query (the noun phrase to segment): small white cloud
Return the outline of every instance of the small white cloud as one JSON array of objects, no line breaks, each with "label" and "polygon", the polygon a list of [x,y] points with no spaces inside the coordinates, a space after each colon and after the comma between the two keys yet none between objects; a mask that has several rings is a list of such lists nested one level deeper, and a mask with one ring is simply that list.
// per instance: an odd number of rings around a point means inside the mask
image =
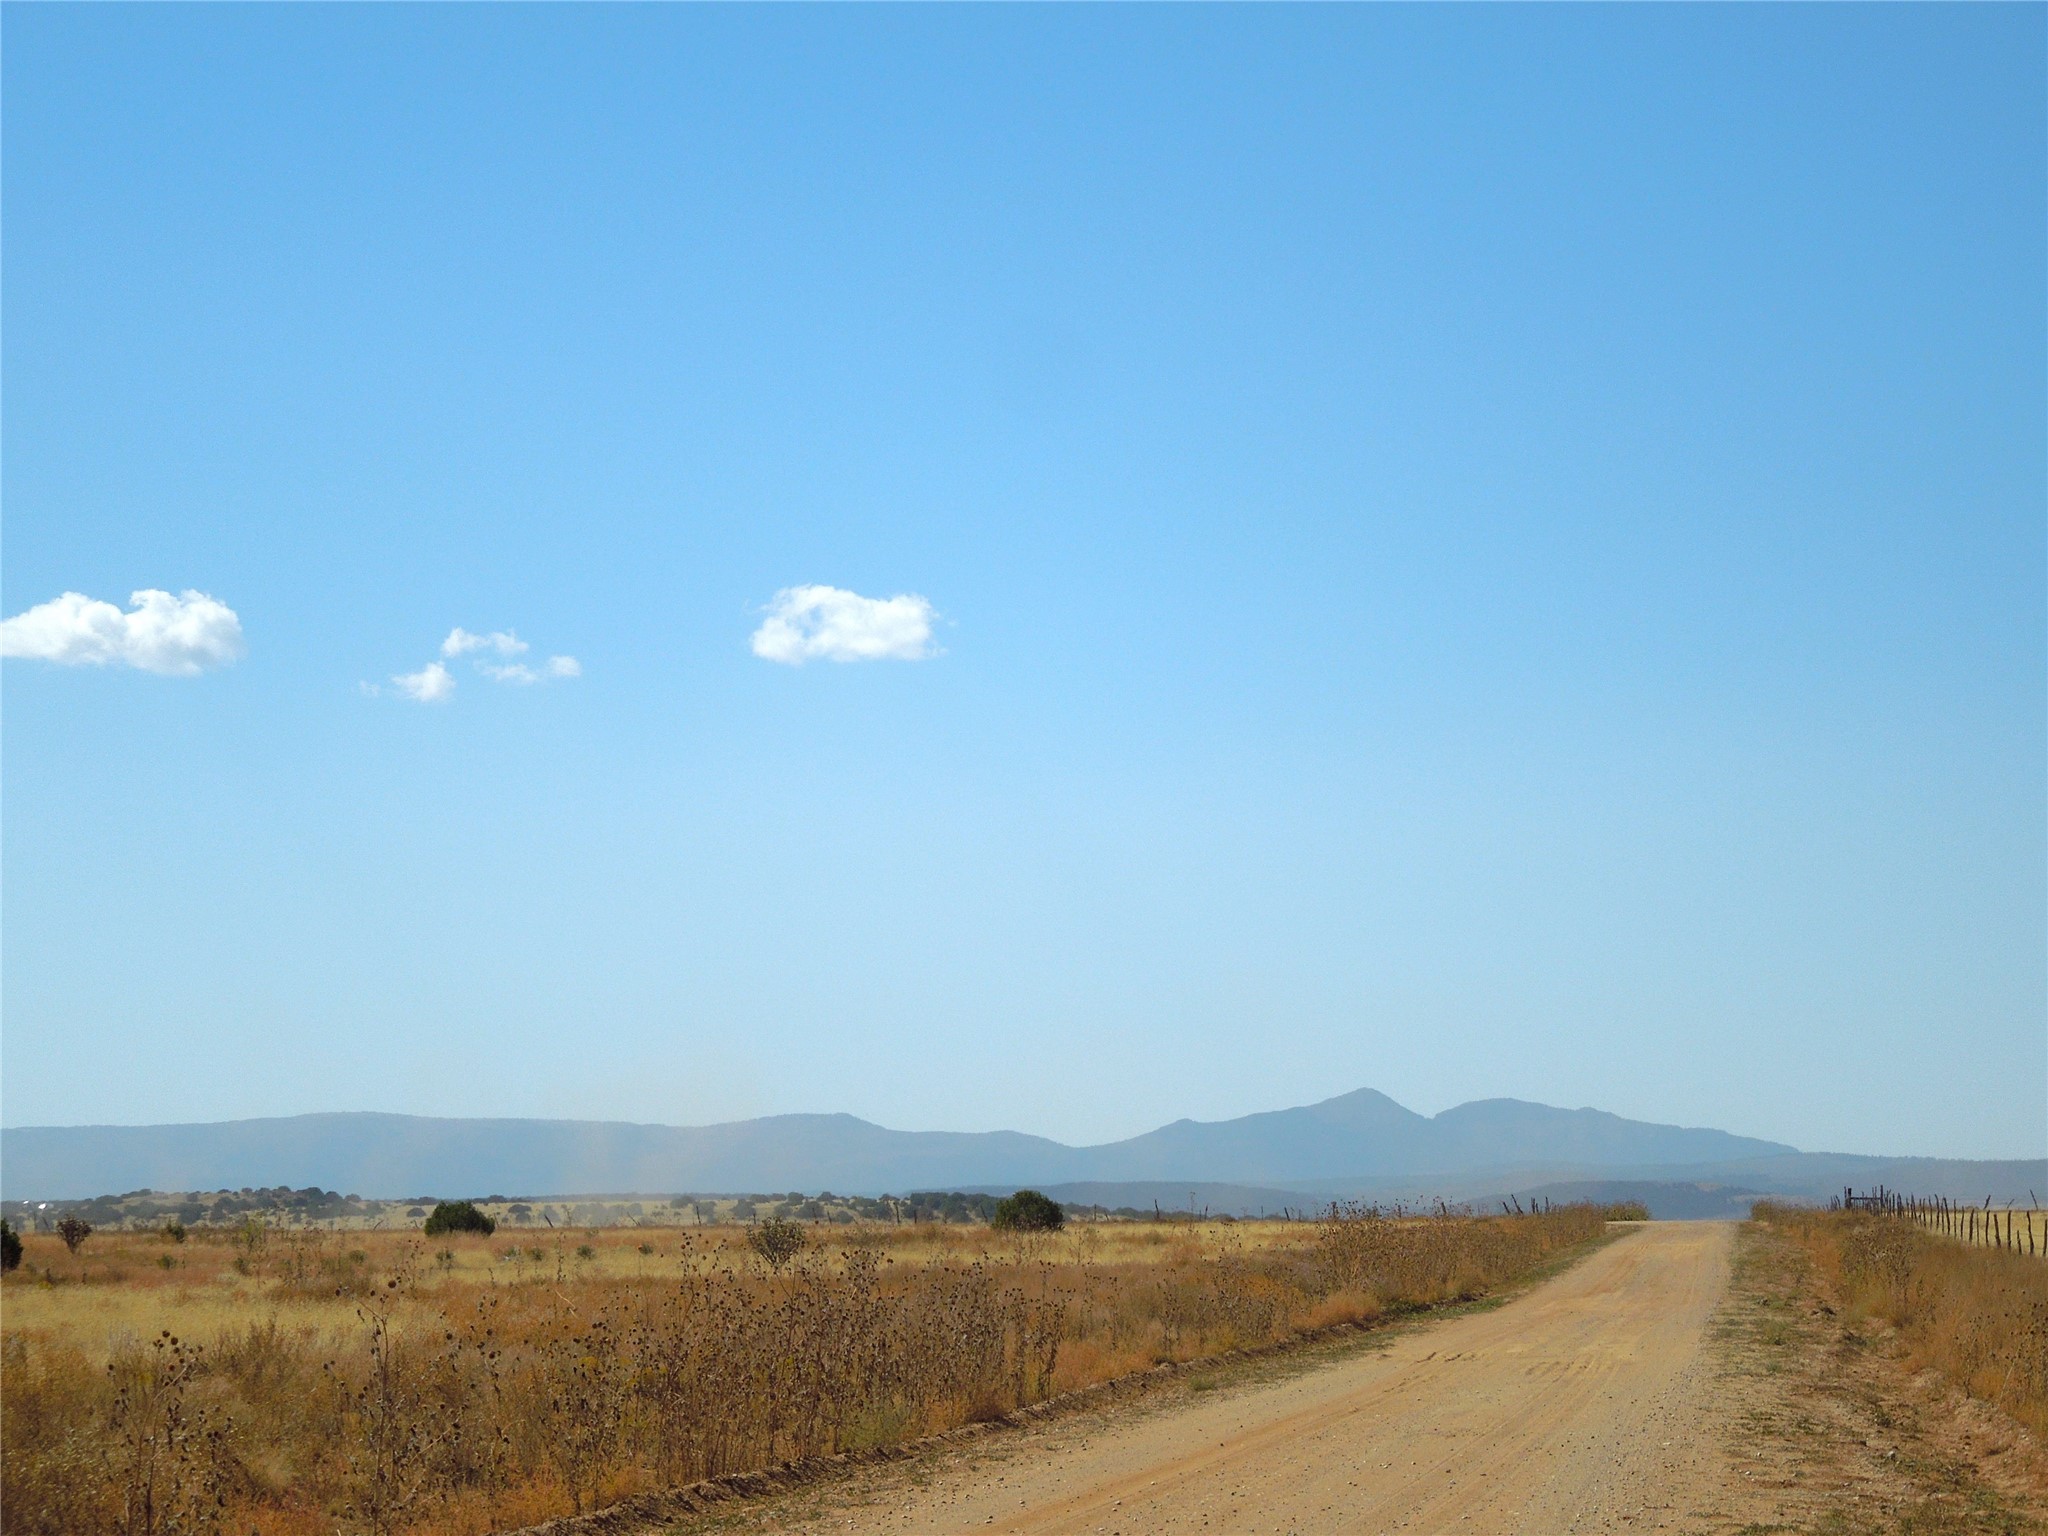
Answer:
[{"label": "small white cloud", "polygon": [[866,598],[852,591],[823,585],[806,585],[780,590],[767,608],[768,616],[750,638],[754,655],[780,663],[797,666],[812,658],[841,662],[884,659],[917,660],[937,654],[931,638],[935,611],[925,598],[907,593],[884,599]]},{"label": "small white cloud", "polygon": [[390,681],[398,691],[417,702],[434,703],[446,701],[455,690],[456,682],[444,664],[433,661],[416,673],[394,675]]},{"label": "small white cloud", "polygon": [[529,649],[528,644],[519,640],[513,632],[506,631],[477,634],[456,626],[442,644],[441,654],[444,659],[451,659],[474,651],[487,650],[499,656],[514,656],[522,654]]},{"label": "small white cloud", "polygon": [[573,656],[551,656],[539,670],[522,663],[499,665],[486,662],[477,663],[479,671],[498,682],[517,685],[530,685],[551,679],[573,679],[581,676],[581,665]]},{"label": "small white cloud", "polygon": [[[431,662],[418,672],[393,676],[390,684],[401,694],[422,703],[439,703],[451,698],[458,684],[446,661],[473,654],[473,664],[479,674],[502,684],[528,686],[551,680],[581,677],[581,667],[574,657],[556,655],[537,667],[518,660],[492,660],[487,657],[516,658],[531,649],[510,630],[479,633],[457,627],[451,631],[440,647],[442,660]],[[364,694],[374,697],[383,691],[377,684],[359,684]]]},{"label": "small white cloud", "polygon": [[233,610],[206,594],[189,589],[180,595],[148,588],[130,595],[130,612],[72,591],[0,623],[0,656],[41,659],[65,665],[124,665],[160,675],[191,676],[239,658],[245,650],[239,619]]}]

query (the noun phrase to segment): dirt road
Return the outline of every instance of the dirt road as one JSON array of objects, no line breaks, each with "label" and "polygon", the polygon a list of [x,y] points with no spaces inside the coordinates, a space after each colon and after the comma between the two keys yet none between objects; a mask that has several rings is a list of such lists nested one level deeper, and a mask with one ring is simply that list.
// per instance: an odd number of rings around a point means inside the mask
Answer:
[{"label": "dirt road", "polygon": [[1152,1413],[1049,1424],[950,1463],[892,1477],[763,1522],[787,1529],[904,1533],[979,1531],[1139,1536],[1161,1533],[1544,1532],[1724,1528],[1753,1501],[1704,1427],[1715,1376],[1703,1353],[1707,1324],[1727,1284],[1733,1226],[1719,1223],[1655,1223],[1637,1229],[1506,1306],[1421,1327],[1318,1367],[1193,1393]]}]

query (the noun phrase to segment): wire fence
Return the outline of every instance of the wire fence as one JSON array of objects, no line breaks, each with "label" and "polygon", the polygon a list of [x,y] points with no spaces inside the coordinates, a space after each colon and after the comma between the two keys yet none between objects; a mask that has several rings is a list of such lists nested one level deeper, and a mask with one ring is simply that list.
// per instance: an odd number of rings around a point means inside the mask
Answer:
[{"label": "wire fence", "polygon": [[1986,1246],[2037,1257],[2048,1256],[2048,1211],[2044,1211],[2030,1194],[2030,1205],[2022,1208],[2015,1201],[1996,1207],[1988,1196],[1982,1205],[1964,1204],[1942,1196],[1920,1197],[1880,1186],[1860,1195],[1850,1187],[1829,1201],[1829,1210],[1862,1210],[1910,1221],[1942,1236],[1970,1245]]}]

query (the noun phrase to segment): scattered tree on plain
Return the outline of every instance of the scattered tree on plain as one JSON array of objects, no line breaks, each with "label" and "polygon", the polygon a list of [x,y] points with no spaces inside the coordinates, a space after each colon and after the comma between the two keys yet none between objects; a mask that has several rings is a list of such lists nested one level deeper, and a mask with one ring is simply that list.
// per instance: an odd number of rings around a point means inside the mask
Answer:
[{"label": "scattered tree on plain", "polygon": [[1065,1214],[1062,1206],[1037,1190],[1023,1189],[997,1202],[991,1223],[996,1229],[1027,1231],[1054,1231],[1064,1226]]},{"label": "scattered tree on plain", "polygon": [[432,1213],[427,1217],[424,1228],[425,1236],[435,1236],[454,1233],[473,1233],[487,1237],[495,1231],[496,1221],[471,1201],[438,1202]]}]

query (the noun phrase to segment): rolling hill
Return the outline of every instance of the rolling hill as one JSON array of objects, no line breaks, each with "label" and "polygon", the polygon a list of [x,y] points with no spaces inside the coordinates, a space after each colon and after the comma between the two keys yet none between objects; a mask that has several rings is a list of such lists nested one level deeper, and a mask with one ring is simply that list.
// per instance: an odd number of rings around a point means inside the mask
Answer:
[{"label": "rolling hill", "polygon": [[1363,1089],[1315,1104],[1217,1122],[1181,1120],[1128,1140],[1080,1148],[1021,1133],[899,1132],[846,1115],[787,1115],[701,1127],[526,1119],[450,1119],[374,1113],[338,1113],[188,1125],[23,1127],[0,1130],[0,1191],[8,1198],[74,1198],[135,1188],[180,1189],[318,1185],[378,1197],[440,1192],[552,1195],[583,1192],[831,1190],[858,1193],[1021,1184],[1181,1185],[1187,1181],[1331,1193],[1386,1185],[1466,1185],[1490,1171],[1522,1170],[1566,1177],[1741,1165],[1756,1169],[1803,1156],[1792,1147],[1712,1130],[1650,1124],[1590,1109],[1568,1110],[1503,1098],[1468,1103],[1430,1118]]},{"label": "rolling hill", "polygon": [[2026,1200],[2029,1189],[2048,1190],[2048,1161],[1968,1162],[1817,1154],[1721,1131],[1638,1122],[1593,1109],[1568,1110],[1510,1099],[1480,1100],[1425,1117],[1368,1088],[1314,1104],[1216,1122],[1181,1120],[1123,1141],[1079,1148],[1023,1133],[898,1132],[843,1114],[793,1114],[701,1127],[529,1119],[453,1119],[374,1113],[336,1113],[189,1125],[34,1127],[0,1129],[0,1192],[6,1199],[71,1199],[124,1191],[316,1186],[381,1198],[427,1195],[832,1191],[843,1194],[1046,1187],[1095,1204],[1266,1210],[1336,1198],[1493,1201],[1519,1192],[1640,1184],[1673,1211],[1726,1204],[1753,1191],[1807,1198],[1880,1183],[1963,1199]]}]

